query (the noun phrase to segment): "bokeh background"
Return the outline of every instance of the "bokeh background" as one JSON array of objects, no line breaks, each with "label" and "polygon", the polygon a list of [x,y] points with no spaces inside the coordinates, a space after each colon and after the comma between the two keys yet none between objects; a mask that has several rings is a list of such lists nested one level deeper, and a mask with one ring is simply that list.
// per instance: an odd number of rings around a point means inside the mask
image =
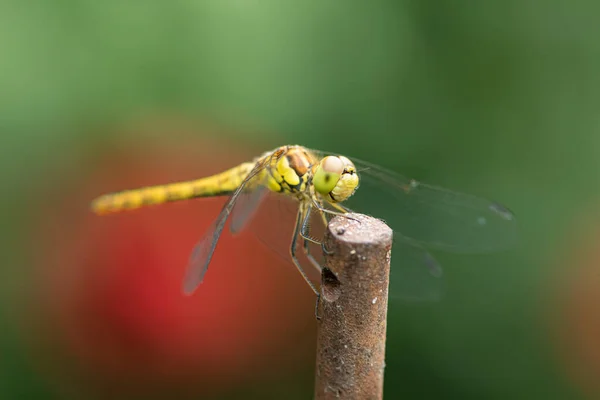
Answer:
[{"label": "bokeh background", "polygon": [[600,124],[600,4],[578,1],[300,1],[28,1],[4,1],[0,5],[0,250],[0,397],[52,399],[113,398],[304,399],[313,397],[315,331],[312,295],[298,274],[252,236],[224,237],[204,285],[191,297],[182,297],[179,286],[189,251],[219,211],[223,199],[193,201],[100,218],[89,213],[89,200],[103,192],[199,177],[230,166],[282,144],[297,143],[374,161],[418,179],[498,200],[516,212],[520,226],[520,247],[506,253],[472,256],[440,256],[446,270],[446,296],[436,304],[390,303],[385,390],[388,399],[561,399],[600,398],[600,194],[599,186]]}]

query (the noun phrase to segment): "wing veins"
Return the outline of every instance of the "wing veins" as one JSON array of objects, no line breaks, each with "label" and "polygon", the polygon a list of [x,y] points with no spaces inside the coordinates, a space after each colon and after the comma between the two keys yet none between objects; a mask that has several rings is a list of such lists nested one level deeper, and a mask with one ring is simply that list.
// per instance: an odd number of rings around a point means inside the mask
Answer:
[{"label": "wing veins", "polygon": [[[183,285],[183,292],[190,295],[198,286],[201,283],[211,261],[217,244],[226,222],[232,211],[238,197],[242,192],[247,184],[264,169],[267,164],[271,159],[272,155],[257,162],[255,166],[248,174],[228,199],[218,216],[199,243],[195,247],[190,258],[186,275]],[[211,245],[207,248],[206,246],[207,242]],[[200,264],[200,269],[194,268]]]}]

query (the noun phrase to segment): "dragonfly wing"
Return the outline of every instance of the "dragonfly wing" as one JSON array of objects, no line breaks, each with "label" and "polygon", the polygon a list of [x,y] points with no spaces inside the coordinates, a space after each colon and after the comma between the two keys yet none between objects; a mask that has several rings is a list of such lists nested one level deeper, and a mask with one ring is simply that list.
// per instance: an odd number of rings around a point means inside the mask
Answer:
[{"label": "dragonfly wing", "polygon": [[[391,273],[390,296],[391,301],[414,302],[427,302],[436,301],[442,297],[443,289],[442,268],[433,255],[416,243],[408,242],[400,237],[394,240],[392,252],[394,262]],[[275,253],[293,269],[294,267],[290,257],[290,246],[292,238],[295,219],[298,209],[298,202],[290,197],[268,192],[255,217],[249,223],[248,230],[265,246]],[[322,213],[313,207],[307,227],[308,236],[319,241],[323,239],[326,227],[324,219],[331,219],[331,215]],[[303,240],[298,243],[297,255],[307,274],[315,281],[320,281],[318,270],[312,267],[310,262],[303,250]],[[325,260],[321,246],[309,243],[309,251],[319,265],[325,265]],[[341,211],[325,203],[324,208],[337,212]]]},{"label": "dragonfly wing", "polygon": [[226,222],[234,207],[237,199],[242,193],[247,184],[265,167],[267,160],[258,162],[248,175],[229,198],[223,207],[221,212],[192,252],[183,283],[183,290],[185,294],[190,295],[202,282],[211,260],[219,238],[222,232]]},{"label": "dragonfly wing", "polygon": [[194,248],[190,257],[183,284],[183,290],[185,294],[190,295],[202,282],[210,261],[220,233],[218,229],[219,219],[215,220],[199,243]]},{"label": "dragonfly wing", "polygon": [[495,251],[512,247],[517,243],[517,224],[513,213],[501,205],[483,198],[461,193],[415,181],[394,172],[373,164],[352,158],[360,177],[360,186],[356,192],[347,202],[349,206],[362,212],[369,213],[386,221],[394,230],[396,236],[403,236],[406,240],[429,248],[458,253],[478,253]]},{"label": "dragonfly wing", "polygon": [[[444,295],[443,284],[444,284],[442,267],[435,257],[419,244],[415,242],[407,241],[403,238],[394,236],[392,251],[392,259],[394,262],[390,272],[390,280],[389,297],[391,301],[416,302],[428,302],[440,300]],[[326,203],[325,208],[335,211],[340,211]],[[353,212],[348,207],[344,207],[349,212]]]},{"label": "dragonfly wing", "polygon": [[243,230],[256,214],[259,207],[265,199],[269,191],[265,186],[260,185],[251,191],[242,193],[237,200],[233,209],[231,217],[230,230],[232,234],[238,234]]},{"label": "dragonfly wing", "polygon": [[[384,212],[381,217],[387,220],[395,229],[397,234],[431,248],[458,253],[475,253],[495,251],[513,247],[517,238],[516,221],[513,214],[508,209],[486,199],[412,181],[403,181],[400,177],[389,174],[382,175],[382,171],[370,169],[363,174],[366,180],[365,187],[374,186],[389,193],[387,198],[396,203],[387,206],[383,203],[380,209]],[[373,188],[373,193],[377,193],[377,189]]]},{"label": "dragonfly wing", "polygon": [[390,271],[390,282],[389,297],[391,301],[418,302],[427,302],[438,301],[443,297],[444,291],[444,281],[441,267],[433,255],[421,247],[416,246],[396,240],[393,245],[392,252],[393,266]]},{"label": "dragonfly wing", "polygon": [[[268,249],[289,267],[291,272],[296,268],[290,256],[290,251],[299,205],[298,200],[293,197],[269,191],[257,211],[254,217],[248,224],[246,229],[260,244]],[[310,279],[314,281],[320,279],[319,270],[313,267],[305,252],[303,239],[299,238],[297,242],[296,256]],[[324,225],[320,213],[316,213],[313,208],[308,224],[307,234],[316,240],[321,240],[324,232]],[[310,243],[309,251],[319,265],[323,264],[322,247]]]}]

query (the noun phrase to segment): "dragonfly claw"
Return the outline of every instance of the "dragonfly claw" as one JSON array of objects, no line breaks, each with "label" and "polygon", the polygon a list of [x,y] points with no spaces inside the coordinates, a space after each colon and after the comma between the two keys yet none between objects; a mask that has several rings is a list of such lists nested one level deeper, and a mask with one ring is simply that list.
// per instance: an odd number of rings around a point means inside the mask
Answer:
[{"label": "dragonfly claw", "polygon": [[316,320],[320,321],[321,320],[321,316],[319,314],[319,306],[321,297],[320,292],[317,296],[315,307],[315,314]]}]

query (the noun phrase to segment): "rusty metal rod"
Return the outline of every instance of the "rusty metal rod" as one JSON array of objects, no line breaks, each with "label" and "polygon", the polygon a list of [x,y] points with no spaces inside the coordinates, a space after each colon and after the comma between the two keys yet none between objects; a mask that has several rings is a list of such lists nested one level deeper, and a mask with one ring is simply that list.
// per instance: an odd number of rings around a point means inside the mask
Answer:
[{"label": "rusty metal rod", "polygon": [[326,266],[322,274],[321,297],[318,310],[319,315],[316,365],[315,400],[336,399],[355,399],[366,400],[383,398],[383,387],[390,259],[392,242],[392,231],[383,221],[360,214],[352,214],[348,216],[338,216],[329,223],[324,240]]}]

